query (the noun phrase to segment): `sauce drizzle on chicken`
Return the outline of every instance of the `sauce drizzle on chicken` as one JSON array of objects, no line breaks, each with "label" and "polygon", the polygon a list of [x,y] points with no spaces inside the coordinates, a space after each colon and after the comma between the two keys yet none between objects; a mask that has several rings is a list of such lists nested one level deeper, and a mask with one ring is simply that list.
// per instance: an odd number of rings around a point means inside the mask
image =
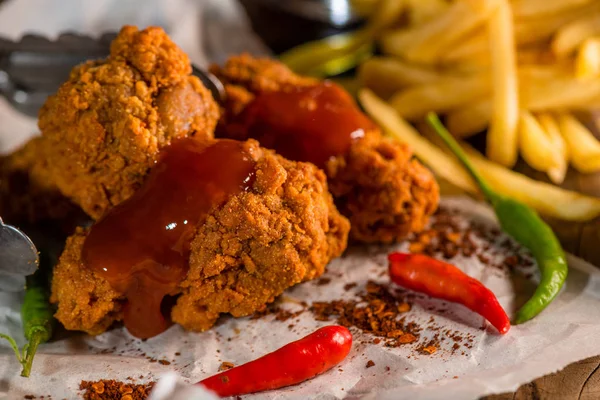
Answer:
[{"label": "sauce drizzle on chicken", "polygon": [[164,331],[170,325],[161,312],[161,304],[165,296],[176,293],[178,285],[187,274],[190,242],[198,225],[202,223],[211,210],[239,192],[249,190],[254,180],[255,164],[241,142],[226,140],[214,142],[186,138],[174,141],[170,146],[164,149],[158,162],[153,168],[143,186],[129,199],[110,210],[101,220],[92,227],[83,247],[83,259],[86,266],[108,281],[114,289],[124,294],[127,299],[124,311],[124,323],[131,334],[140,338],[152,337]]},{"label": "sauce drizzle on chicken", "polygon": [[353,141],[363,137],[366,131],[375,128],[372,122],[359,109],[350,95],[334,83],[324,82],[316,85],[304,87],[291,86],[279,91],[269,91],[261,93],[250,103],[237,120],[232,122],[227,128],[229,137],[241,136],[258,140],[261,146],[275,150],[281,155],[292,160],[310,162],[322,168],[330,158],[347,153]]}]

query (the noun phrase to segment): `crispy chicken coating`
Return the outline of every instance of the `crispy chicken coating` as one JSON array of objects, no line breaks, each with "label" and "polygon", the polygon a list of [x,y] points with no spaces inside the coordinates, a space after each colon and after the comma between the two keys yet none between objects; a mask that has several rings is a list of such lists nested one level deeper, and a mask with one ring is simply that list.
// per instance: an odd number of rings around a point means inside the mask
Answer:
[{"label": "crispy chicken coating", "polygon": [[81,330],[93,335],[99,334],[105,331],[114,321],[122,318],[123,301],[120,301],[122,296],[114,290],[106,280],[98,278],[92,271],[84,267],[82,260],[82,250],[86,235],[86,231],[81,228],[77,228],[76,232],[68,238],[63,252],[53,272],[51,302],[58,303],[57,311],[54,316],[69,330]]},{"label": "crispy chicken coating", "polygon": [[[180,285],[180,293],[172,312],[172,320],[189,330],[202,331],[210,328],[221,314],[229,313],[237,317],[251,314],[261,309],[286,289],[301,282],[320,276],[331,259],[340,255],[346,247],[349,223],[337,210],[328,191],[325,174],[311,164],[288,161],[271,151],[261,149],[255,141],[249,140],[247,145],[256,162],[256,177],[251,190],[233,196],[224,204],[214,209],[198,228],[191,244],[189,270],[186,278]],[[122,319],[123,295],[114,291],[107,282],[82,264],[81,254],[86,232],[79,229],[69,240],[54,273],[51,301],[58,304],[57,318],[67,329],[84,331],[93,334],[101,333],[115,321]]]},{"label": "crispy chicken coating", "polygon": [[[325,168],[329,183],[329,188],[339,209],[352,222],[350,235],[353,240],[367,243],[374,242],[391,243],[405,238],[408,233],[423,230],[429,216],[436,210],[439,200],[439,188],[431,172],[417,161],[412,159],[412,153],[406,145],[384,138],[378,129],[366,131],[363,138],[353,141],[348,153],[334,158],[328,162]],[[259,59],[246,55],[231,57],[223,67],[214,66],[210,69],[225,85],[227,98],[217,130],[217,136],[243,140],[248,139],[236,129],[228,130],[228,123],[234,120],[257,95],[264,92],[284,90],[294,86],[312,86],[319,82],[311,78],[298,76],[281,63],[268,59]]]},{"label": "crispy chicken coating", "polygon": [[[174,139],[185,136],[211,137],[218,119],[219,110],[210,93],[196,77],[190,75],[192,70],[188,57],[172,42],[161,28],[152,27],[139,31],[136,27],[125,26],[112,44],[110,55],[106,60],[88,62],[75,68],[56,94],[50,97],[40,112],[39,121],[45,156],[41,162],[33,165],[30,172],[32,180],[45,182],[57,188],[94,219],[98,219],[110,208],[131,196],[143,181],[149,169],[156,161],[159,151]],[[22,152],[35,151],[38,142],[31,142]]]}]

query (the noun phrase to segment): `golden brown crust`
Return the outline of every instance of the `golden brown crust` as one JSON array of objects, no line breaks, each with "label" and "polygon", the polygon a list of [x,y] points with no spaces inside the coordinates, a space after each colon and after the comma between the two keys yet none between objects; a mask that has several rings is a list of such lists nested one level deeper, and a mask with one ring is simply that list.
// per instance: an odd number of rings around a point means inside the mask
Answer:
[{"label": "golden brown crust", "polygon": [[403,240],[410,232],[418,232],[424,229],[430,215],[436,211],[439,200],[439,188],[430,171],[412,157],[412,153],[406,145],[374,134],[370,134],[355,143],[345,157],[337,157],[328,163],[329,188],[336,200],[337,205],[341,213],[348,217],[351,223],[351,239],[367,243],[375,242],[391,243]]},{"label": "golden brown crust", "polygon": [[[186,279],[181,285],[181,293],[172,312],[173,321],[190,330],[202,331],[210,328],[222,312],[236,316],[248,315],[262,308],[286,289],[298,283],[320,276],[331,259],[340,255],[346,247],[349,223],[337,210],[328,191],[324,173],[310,164],[292,162],[259,147],[255,141],[247,141],[247,148],[257,161],[256,179],[251,190],[235,196],[213,211],[199,228],[191,245],[190,269]],[[106,329],[112,321],[121,319],[119,295],[106,288],[106,282],[85,268],[79,259],[84,238],[81,230],[66,243],[67,248],[55,270],[52,301],[58,303],[57,318],[69,329],[96,334]]]},{"label": "golden brown crust", "polygon": [[[351,239],[358,241],[391,243],[405,238],[408,233],[421,230],[437,207],[439,200],[439,189],[433,175],[417,161],[412,159],[412,153],[407,146],[383,138],[379,130],[372,130],[365,133],[364,139],[355,140],[347,154],[337,157],[329,162],[326,169],[330,189],[341,212],[349,218],[351,223]],[[240,114],[258,93],[279,90],[288,86],[310,86],[318,82],[313,79],[296,75],[281,63],[268,59],[257,59],[248,55],[232,56],[223,67],[213,66],[210,70],[224,82],[228,97],[217,130],[217,136],[245,140],[237,129],[229,133],[227,127],[228,121]]]},{"label": "golden brown crust", "polygon": [[342,253],[345,248],[349,224],[337,211],[328,192],[324,174],[314,166],[306,163],[293,163],[271,152],[261,150],[262,156],[257,163],[257,178],[252,191],[230,199],[226,204],[210,216],[199,230],[192,244],[189,275],[183,285],[185,289],[173,311],[173,320],[189,330],[202,331],[211,327],[221,313],[229,313],[236,317],[249,315],[259,310],[288,288],[298,283],[318,277],[322,274],[328,262]]},{"label": "golden brown crust", "polygon": [[65,248],[53,273],[51,303],[58,303],[58,308],[55,317],[69,330],[81,330],[93,335],[101,333],[107,329],[114,321],[122,319],[122,305],[121,296],[112,289],[108,282],[97,277],[94,273],[83,266],[81,258],[81,253],[86,234],[83,229],[78,228],[73,236],[67,239]]},{"label": "golden brown crust", "polygon": [[49,170],[46,177],[93,218],[97,219],[111,207],[126,199],[138,188],[149,169],[156,160],[159,151],[174,139],[183,136],[198,136],[211,137],[218,118],[218,108],[209,91],[203,87],[196,77],[190,76],[191,68],[188,57],[170,41],[161,28],[150,28],[140,31],[133,27],[124,27],[111,46],[111,56],[106,60],[86,63],[75,68],[71,73],[69,80],[62,85],[56,94],[50,97],[40,112],[39,125],[47,150],[45,163]]}]

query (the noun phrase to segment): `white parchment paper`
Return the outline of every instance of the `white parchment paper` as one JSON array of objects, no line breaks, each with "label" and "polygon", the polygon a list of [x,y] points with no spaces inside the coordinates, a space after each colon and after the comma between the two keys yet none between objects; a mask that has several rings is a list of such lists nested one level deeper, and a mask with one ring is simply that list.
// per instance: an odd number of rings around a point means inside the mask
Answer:
[{"label": "white parchment paper", "polygon": [[[350,356],[339,367],[309,382],[274,392],[247,396],[253,399],[358,399],[475,399],[482,395],[515,390],[518,386],[583,358],[600,354],[600,274],[586,262],[570,257],[571,272],[565,288],[557,300],[534,321],[515,327],[505,336],[500,336],[480,317],[460,306],[421,298],[406,315],[408,320],[439,326],[472,336],[472,346],[453,353],[448,341],[433,355],[418,354],[414,345],[392,348],[371,344],[373,337],[354,330],[354,345]],[[40,346],[31,379],[19,377],[19,366],[9,348],[0,342],[0,398],[21,399],[26,395],[43,396],[52,395],[53,399],[79,399],[78,387],[81,380],[118,379],[132,378],[139,382],[155,380],[166,374],[159,399],[175,398],[173,389],[186,399],[207,399],[206,394],[189,392],[180,382],[193,383],[215,373],[223,360],[240,365],[332,322],[318,322],[308,310],[292,320],[278,321],[271,315],[258,320],[223,318],[215,328],[202,334],[188,333],[176,325],[160,336],[143,342],[133,338],[121,327],[95,337],[76,333]],[[250,35],[243,15],[232,0],[147,0],[141,8],[120,1],[20,0],[0,7],[0,34],[15,37],[31,30],[52,35],[67,29],[97,34],[127,23],[140,25],[161,24],[200,66],[208,60],[199,43],[210,39],[210,49],[221,49],[224,53],[207,55],[210,59],[221,60],[224,54],[246,48],[261,53],[265,49]],[[386,257],[391,250],[406,249],[406,245],[390,247],[351,248],[342,258],[331,262],[325,277],[332,279],[327,285],[306,283],[286,292],[283,307],[295,311],[299,307],[294,301],[312,302],[351,298],[364,289],[367,281],[387,282]],[[457,257],[454,262],[469,274],[479,279],[494,291],[504,308],[512,312],[517,300],[513,276],[485,266],[476,258]],[[35,121],[16,113],[0,99],[0,152],[11,151],[36,132]],[[19,313],[21,295],[0,293],[0,331],[12,335],[23,345]],[[493,216],[487,207],[466,198],[444,199],[444,206],[458,209],[465,224],[478,221],[494,225]],[[419,342],[436,333],[425,329]],[[357,283],[349,292],[343,288],[348,283]],[[367,360],[372,360],[376,365],[366,369]],[[206,40],[206,30],[212,32]]]},{"label": "white parchment paper", "polygon": [[[486,394],[510,391],[537,377],[557,370],[575,361],[600,353],[600,273],[588,264],[571,256],[569,277],[563,292],[548,309],[531,322],[513,328],[502,337],[480,317],[461,306],[421,297],[413,302],[413,308],[403,316],[425,327],[433,325],[471,336],[470,347],[461,346],[460,350],[452,353],[452,341],[444,341],[436,354],[424,355],[415,350],[417,345],[407,345],[395,348],[372,344],[373,336],[354,330],[354,347],[350,355],[340,366],[321,376],[297,386],[248,397],[259,399],[297,399],[302,398],[333,399],[350,398],[387,399],[447,399],[450,393],[454,399],[473,399]],[[121,327],[95,337],[76,335],[42,346],[36,359],[32,379],[19,378],[19,365],[6,347],[0,355],[0,387],[11,399],[28,394],[43,395],[52,394],[53,398],[77,398],[79,381],[86,380],[133,378],[140,382],[156,379],[166,372],[175,371],[191,384],[215,373],[223,360],[239,364],[252,360],[331,322],[318,322],[308,310],[297,317],[278,322],[272,314],[259,319],[224,317],[213,330],[199,334],[186,332],[176,325],[161,335],[143,342],[132,337]],[[386,255],[393,250],[406,250],[407,245],[351,248],[343,257],[331,263],[324,277],[332,279],[328,284],[306,283],[287,291],[281,306],[293,312],[300,307],[298,303],[352,298],[365,287],[367,280],[388,283]],[[481,264],[478,259],[459,256],[453,262],[492,289],[505,309],[511,312],[515,306],[514,275]],[[442,206],[460,210],[460,218],[467,224],[475,222],[494,223],[488,208],[467,198],[445,198]],[[12,335],[19,336],[18,296],[4,294],[0,301],[0,322]],[[424,343],[438,331],[424,329],[419,343]],[[348,291],[343,287],[348,283],[357,283],[356,287]],[[376,366],[366,369],[367,360],[372,360]]]}]

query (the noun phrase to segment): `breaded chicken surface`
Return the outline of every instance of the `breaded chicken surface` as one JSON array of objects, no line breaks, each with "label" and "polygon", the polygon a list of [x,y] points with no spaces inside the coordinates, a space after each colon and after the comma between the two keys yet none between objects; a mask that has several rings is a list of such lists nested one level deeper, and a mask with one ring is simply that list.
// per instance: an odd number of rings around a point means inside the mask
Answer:
[{"label": "breaded chicken surface", "polygon": [[[261,309],[286,289],[296,284],[320,276],[331,259],[340,255],[345,249],[350,224],[336,209],[328,189],[324,173],[311,164],[289,161],[271,151],[261,149],[256,141],[250,140],[245,145],[256,162],[256,178],[250,190],[230,197],[226,203],[212,210],[198,228],[191,244],[189,270],[185,279],[180,285],[180,293],[172,312],[172,320],[189,330],[202,331],[210,328],[221,314],[228,313],[237,317],[251,314]],[[68,330],[79,330],[94,334],[101,333],[115,321],[122,320],[123,294],[115,292],[106,281],[82,264],[81,255],[86,232],[79,229],[69,240],[54,273],[51,301],[58,304],[57,318]]]},{"label": "breaded chicken surface", "polygon": [[[351,237],[354,241],[391,243],[405,238],[408,233],[422,230],[431,214],[436,210],[439,200],[439,188],[431,172],[412,157],[412,153],[407,146],[383,137],[378,129],[366,131],[363,138],[354,140],[348,152],[329,161],[325,168],[329,183],[329,188],[339,209],[351,222]],[[217,130],[216,136],[244,140],[248,137],[238,129],[228,129],[229,124],[236,119],[258,94],[266,92],[285,90],[292,87],[317,85],[317,80],[296,75],[284,65],[274,60],[254,58],[248,55],[231,57],[223,67],[214,66],[210,69],[225,85],[227,98]]]},{"label": "breaded chicken surface", "polygon": [[44,147],[44,160],[33,165],[30,172],[32,180],[45,182],[55,187],[93,218],[98,219],[110,208],[131,196],[143,181],[146,174],[155,161],[160,150],[174,139],[185,136],[211,137],[219,115],[219,110],[210,93],[196,77],[190,75],[192,70],[188,57],[172,42],[161,28],[152,27],[139,31],[136,27],[125,26],[112,44],[110,55],[106,60],[88,62],[73,69],[69,78],[54,95],[48,98],[39,115],[39,127],[42,133],[42,145],[35,140],[26,146],[21,152],[34,152],[39,144]]}]

